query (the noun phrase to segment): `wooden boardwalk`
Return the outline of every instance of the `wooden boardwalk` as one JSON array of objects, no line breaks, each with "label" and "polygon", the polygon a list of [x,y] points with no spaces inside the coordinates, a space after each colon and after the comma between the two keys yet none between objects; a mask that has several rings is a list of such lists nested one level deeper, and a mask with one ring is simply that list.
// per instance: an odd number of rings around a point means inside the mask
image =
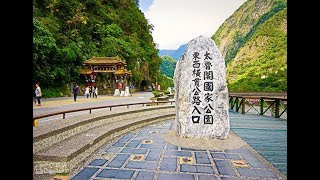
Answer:
[{"label": "wooden boardwalk", "polygon": [[245,141],[269,162],[275,166],[281,172],[286,175],[287,173],[287,120],[257,115],[252,115],[242,114],[234,112],[229,112],[230,116],[231,129]]}]

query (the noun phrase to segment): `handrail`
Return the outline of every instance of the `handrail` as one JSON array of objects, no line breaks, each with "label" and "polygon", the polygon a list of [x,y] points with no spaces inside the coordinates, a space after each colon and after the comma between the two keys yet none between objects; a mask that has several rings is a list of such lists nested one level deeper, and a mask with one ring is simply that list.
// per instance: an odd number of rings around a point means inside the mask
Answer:
[{"label": "handrail", "polygon": [[[259,114],[262,115],[264,115],[271,106],[275,106],[274,111],[275,109],[275,117],[278,118],[286,111],[287,111],[287,108],[285,108],[281,113],[280,110],[280,102],[283,101],[287,101],[287,97],[262,96],[256,96],[258,95],[253,96],[249,96],[233,95],[229,95],[229,103],[232,111],[235,105],[236,107],[236,112],[239,112],[240,106],[241,108],[241,112],[242,114],[246,114],[245,108],[246,106],[246,100],[251,99],[259,99],[260,101],[260,110]],[[264,110],[264,101],[268,102],[272,102],[271,103],[268,108]],[[252,107],[254,106],[250,104],[249,104],[248,105]]]},{"label": "handrail", "polygon": [[142,104],[143,107],[146,104],[156,104],[158,105],[160,103],[170,103],[172,105],[173,102],[176,102],[174,101],[158,101],[154,102],[150,101],[152,102],[144,102],[134,103],[120,104],[112,105],[100,106],[96,106],[84,108],[73,109],[62,111],[48,113],[35,116],[33,116],[33,121],[37,119],[39,119],[52,116],[58,115],[62,114],[63,115],[63,119],[65,119],[65,114],[68,113],[76,112],[81,111],[89,110],[90,115],[92,113],[90,112],[94,109],[110,108],[110,112],[113,106],[114,107],[127,106],[128,109],[130,105],[137,105]]},{"label": "handrail", "polygon": [[[127,106],[128,109],[130,105],[137,105],[142,104],[143,107],[146,104],[154,104],[156,103],[157,105],[160,103],[169,103],[172,105],[173,102],[176,102],[174,101],[156,101],[154,102],[152,101],[149,102],[130,103],[124,104],[109,105],[103,106],[97,106],[85,108],[74,109],[62,111],[55,112],[44,114],[38,115],[33,117],[33,121],[39,119],[43,118],[57,115],[61,114],[63,115],[63,119],[65,119],[65,114],[75,112],[89,110],[90,115],[92,113],[90,112],[94,109],[110,108],[110,112],[113,106],[114,107]],[[236,101],[238,98],[245,99],[268,99],[278,101],[287,101],[287,98],[280,97],[276,97],[256,96],[245,96],[229,95],[231,101],[228,102],[231,104],[231,109],[233,109],[234,104],[232,101],[233,98],[236,98]],[[243,114],[245,111],[244,112],[245,106],[244,108],[245,103],[244,102],[246,101],[241,100],[241,104],[239,107],[238,102],[235,103],[237,107],[236,108],[237,113],[240,107],[241,105]],[[278,118],[279,117],[284,113],[282,112],[281,114],[277,113]],[[263,115],[264,114],[263,111],[259,114]],[[261,105],[262,107],[260,108],[263,108],[262,103]]]}]

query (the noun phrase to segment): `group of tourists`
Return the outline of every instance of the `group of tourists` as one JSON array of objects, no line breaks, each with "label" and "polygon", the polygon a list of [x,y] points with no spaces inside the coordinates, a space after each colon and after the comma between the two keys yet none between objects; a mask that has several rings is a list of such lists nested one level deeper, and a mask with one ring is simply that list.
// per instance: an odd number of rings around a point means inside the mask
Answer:
[{"label": "group of tourists", "polygon": [[97,98],[98,93],[98,89],[97,86],[87,86],[86,88],[85,86],[85,91],[84,95],[88,97],[86,98],[88,98],[92,96],[92,98]]},{"label": "group of tourists", "polygon": [[[85,91],[84,95],[88,97],[87,98],[91,97],[92,95],[92,98],[97,98],[98,93],[98,89],[97,86],[87,86],[86,88],[85,86]],[[79,86],[76,84],[75,83],[73,90],[74,97],[74,101],[76,101],[77,96],[79,92]]]}]

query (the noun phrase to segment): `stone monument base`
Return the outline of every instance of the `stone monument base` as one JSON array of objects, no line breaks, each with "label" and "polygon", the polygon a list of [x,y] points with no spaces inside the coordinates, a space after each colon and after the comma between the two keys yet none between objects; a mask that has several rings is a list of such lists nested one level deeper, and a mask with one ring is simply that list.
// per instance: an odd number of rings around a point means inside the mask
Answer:
[{"label": "stone monument base", "polygon": [[129,87],[126,87],[125,90],[125,95],[123,96],[130,96]]},{"label": "stone monument base", "polygon": [[115,89],[113,97],[114,96],[119,96],[120,94],[120,93],[119,89]]},{"label": "stone monument base", "polygon": [[125,91],[121,91],[120,96],[125,96]]},{"label": "stone monument base", "polygon": [[235,134],[234,132],[230,131],[226,139],[222,140],[223,139],[217,139],[197,138],[192,138],[182,137],[177,134],[174,130],[169,130],[168,132],[163,135],[163,139],[171,144],[186,148],[200,149],[205,150],[218,150],[235,149],[239,148],[247,144],[247,143],[243,141],[240,137]]}]

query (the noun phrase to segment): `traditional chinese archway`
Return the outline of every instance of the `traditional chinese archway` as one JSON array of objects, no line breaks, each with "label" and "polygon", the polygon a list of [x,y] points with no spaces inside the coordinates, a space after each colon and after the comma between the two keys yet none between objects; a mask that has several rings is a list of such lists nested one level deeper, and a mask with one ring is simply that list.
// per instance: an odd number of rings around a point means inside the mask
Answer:
[{"label": "traditional chinese archway", "polygon": [[127,81],[132,75],[131,71],[129,71],[125,68],[126,64],[126,62],[120,59],[119,56],[115,56],[117,57],[93,57],[89,60],[85,61],[83,65],[85,66],[80,72],[81,75],[84,75],[86,83],[86,86],[95,86],[96,84],[96,74],[99,73],[110,73],[114,74],[114,81],[115,85],[114,96],[128,96],[130,95],[129,91],[129,87],[127,87]]}]

